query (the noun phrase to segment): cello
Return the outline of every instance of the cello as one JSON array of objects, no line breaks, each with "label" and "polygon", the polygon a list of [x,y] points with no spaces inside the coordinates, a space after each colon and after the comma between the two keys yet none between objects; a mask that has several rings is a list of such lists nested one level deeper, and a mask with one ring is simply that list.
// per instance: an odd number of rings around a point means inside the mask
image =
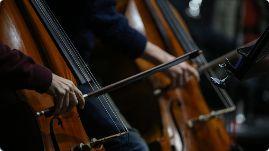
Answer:
[{"label": "cello", "polygon": [[[222,121],[216,117],[220,115],[234,111],[235,107],[226,92],[216,87],[210,83],[210,84],[225,104],[227,108],[215,111],[211,111],[207,105],[204,97],[200,89],[199,83],[193,79],[185,87],[168,88],[172,81],[164,75],[159,74],[151,77],[152,84],[157,91],[158,101],[160,107],[162,118],[162,124],[161,136],[155,136],[146,139],[150,142],[154,141],[159,143],[160,149],[165,151],[170,150],[176,150],[197,151],[203,150],[207,151],[212,150],[220,150],[227,151],[232,149],[233,143],[226,130]],[[198,48],[191,38],[182,19],[169,2],[165,0],[136,0],[132,0],[127,8],[127,16],[131,25],[138,30],[145,33],[149,41],[153,42],[165,50],[170,50],[173,55],[180,55],[188,51],[194,50]],[[142,59],[135,60],[136,61],[140,69],[144,70],[154,65]],[[206,59],[202,56],[196,60],[192,60],[200,66],[207,64]],[[210,75],[214,74],[210,69],[200,74],[205,74],[206,80],[210,80]],[[134,6],[136,5],[137,8],[136,12]],[[139,15],[141,19],[137,19]]]}]

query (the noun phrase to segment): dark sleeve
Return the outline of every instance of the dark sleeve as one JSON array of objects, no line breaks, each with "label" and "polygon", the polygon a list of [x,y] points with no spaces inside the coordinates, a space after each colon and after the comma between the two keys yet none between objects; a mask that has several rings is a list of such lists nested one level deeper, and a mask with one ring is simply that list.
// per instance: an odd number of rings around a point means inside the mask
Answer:
[{"label": "dark sleeve", "polygon": [[92,28],[94,33],[105,41],[110,42],[118,48],[126,52],[131,58],[135,58],[142,54],[145,48],[147,40],[144,35],[141,34],[137,31],[131,27],[130,27],[126,18],[122,15],[116,12],[115,5],[115,1],[113,0],[86,0],[87,2],[86,11],[87,19],[87,23],[90,28]]},{"label": "dark sleeve", "polygon": [[19,51],[0,44],[0,82],[6,84],[4,85],[13,89],[30,89],[35,90],[41,93],[47,91],[51,83],[52,78],[52,74],[50,70],[40,65],[35,64],[33,60]]}]

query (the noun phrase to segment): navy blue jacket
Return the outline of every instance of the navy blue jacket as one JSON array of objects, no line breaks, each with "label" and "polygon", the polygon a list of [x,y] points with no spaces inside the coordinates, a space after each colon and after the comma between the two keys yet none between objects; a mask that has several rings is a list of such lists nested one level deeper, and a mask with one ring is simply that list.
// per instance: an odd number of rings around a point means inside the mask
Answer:
[{"label": "navy blue jacket", "polygon": [[[76,1],[56,0],[50,0],[49,3],[55,12],[57,17],[61,20],[61,22],[71,34],[77,36],[78,33],[82,33],[91,32],[105,42],[111,43],[114,46],[120,50],[124,50],[124,53],[128,54],[131,58],[135,58],[142,54],[145,48],[146,42],[146,38],[141,34],[129,26],[127,19],[121,14],[116,12],[115,5],[115,0],[80,0]],[[87,43],[91,45],[92,41],[91,36],[87,35],[86,36],[88,39]]]}]

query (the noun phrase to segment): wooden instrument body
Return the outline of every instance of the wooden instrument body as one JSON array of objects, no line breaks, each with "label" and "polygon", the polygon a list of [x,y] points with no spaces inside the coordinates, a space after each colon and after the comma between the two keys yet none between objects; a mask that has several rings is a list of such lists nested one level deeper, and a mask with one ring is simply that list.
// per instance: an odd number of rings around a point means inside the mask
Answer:
[{"label": "wooden instrument body", "polygon": [[[178,88],[169,90],[163,93],[159,100],[163,117],[163,135],[167,139],[162,143],[163,150],[170,150],[171,139],[168,130],[169,126],[173,125],[174,134],[176,133],[180,134],[184,144],[184,150],[190,151],[201,150],[229,150],[231,142],[220,120],[214,119],[204,123],[199,123],[193,128],[187,127],[187,121],[202,114],[209,113],[209,110],[200,91],[197,81],[193,80],[183,88]],[[46,65],[55,73],[66,78],[70,79],[75,83],[75,79],[63,58],[59,52],[57,47],[34,11],[29,0],[24,0],[20,3],[24,9],[24,13],[27,17],[20,15],[22,14],[14,0],[5,0],[1,6],[0,13],[0,42],[9,45],[11,48],[15,48],[32,57],[37,63]],[[87,143],[89,139],[86,134],[81,123],[76,108],[70,114],[61,117],[63,127],[59,127],[56,122],[54,128],[56,135],[58,144],[61,151],[69,150],[80,143]],[[135,0],[136,4],[144,22],[146,34],[150,41],[167,50],[167,48],[149,12],[143,0]],[[43,94],[42,95],[32,91],[25,90],[21,92],[29,104],[32,108],[34,112],[46,109],[53,106],[53,100],[50,96]],[[37,119],[43,140],[44,150],[55,150],[50,136],[49,125],[51,118],[47,118],[43,116]],[[160,12],[155,12],[158,13],[167,32],[174,50],[173,54],[180,55],[184,53],[182,46],[177,40]],[[166,76],[160,75],[163,79],[158,83],[164,86],[171,82]],[[151,66],[147,64],[140,67],[147,68]],[[143,60],[136,60],[142,65]],[[154,5],[154,0],[151,1]]]},{"label": "wooden instrument body", "polygon": [[[161,139],[154,136],[146,139],[151,142],[157,139],[160,143],[163,151],[173,150],[172,145],[176,150],[181,148],[176,146],[177,137],[180,135],[183,143],[183,150],[188,151],[212,151],[210,150],[226,151],[230,150],[232,142],[229,137],[221,120],[216,118],[210,120],[205,122],[198,123],[192,128],[188,127],[187,122],[192,119],[204,114],[208,114],[210,110],[201,92],[199,83],[193,78],[188,84],[183,87],[179,87],[165,90],[160,94],[159,101],[160,109],[162,117],[163,127]],[[181,41],[178,41],[176,37],[157,4],[156,0],[150,0],[148,1],[153,7],[158,17],[161,22],[159,22],[165,30],[169,44],[166,43],[162,37],[154,19],[151,15],[151,13],[144,0],[134,0],[142,19],[145,29],[138,28],[139,31],[144,31],[149,41],[157,45],[165,50],[170,50],[171,53],[177,56],[182,55],[184,51]],[[171,80],[164,74],[156,74],[155,76],[151,77],[153,86],[159,89],[165,88],[171,84]],[[136,62],[141,70],[146,70],[154,65],[142,59],[137,59]],[[180,16],[180,15],[175,12],[177,18],[184,28],[185,32],[187,29],[183,21]],[[127,16],[131,23],[137,23],[136,19],[132,21],[133,16],[130,12]]]},{"label": "wooden instrument body", "polygon": [[[1,3],[0,14],[0,42],[7,45],[12,48],[17,49],[34,59],[36,63],[45,65],[58,75],[71,80],[75,83],[75,79],[72,73],[64,59],[59,52],[57,47],[38,17],[35,12],[29,0],[22,0],[20,5],[24,10],[23,14],[14,0],[5,0]],[[89,139],[80,120],[76,109],[74,109],[69,113],[59,118],[62,120],[62,128],[55,121],[54,128],[55,134],[60,150],[64,151],[68,151],[81,143],[87,143]],[[19,92],[24,98],[33,110],[33,113],[47,109],[53,106],[53,98],[46,94],[40,94],[34,91],[24,90]],[[55,150],[51,139],[50,130],[50,123],[51,119],[44,116],[36,118],[39,126],[43,141],[44,150],[49,151]]]}]

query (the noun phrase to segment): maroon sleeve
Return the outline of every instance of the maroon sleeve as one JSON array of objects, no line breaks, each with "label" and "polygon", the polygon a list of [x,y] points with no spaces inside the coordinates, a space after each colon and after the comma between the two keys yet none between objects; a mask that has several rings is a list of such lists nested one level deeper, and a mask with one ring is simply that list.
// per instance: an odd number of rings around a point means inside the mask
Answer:
[{"label": "maroon sleeve", "polygon": [[19,51],[0,44],[0,83],[3,83],[5,87],[9,87],[13,89],[30,89],[35,90],[41,93],[46,92],[48,89],[51,83],[52,78],[52,74],[50,70],[40,65],[36,64],[35,63],[31,58],[25,55],[21,52]]}]

